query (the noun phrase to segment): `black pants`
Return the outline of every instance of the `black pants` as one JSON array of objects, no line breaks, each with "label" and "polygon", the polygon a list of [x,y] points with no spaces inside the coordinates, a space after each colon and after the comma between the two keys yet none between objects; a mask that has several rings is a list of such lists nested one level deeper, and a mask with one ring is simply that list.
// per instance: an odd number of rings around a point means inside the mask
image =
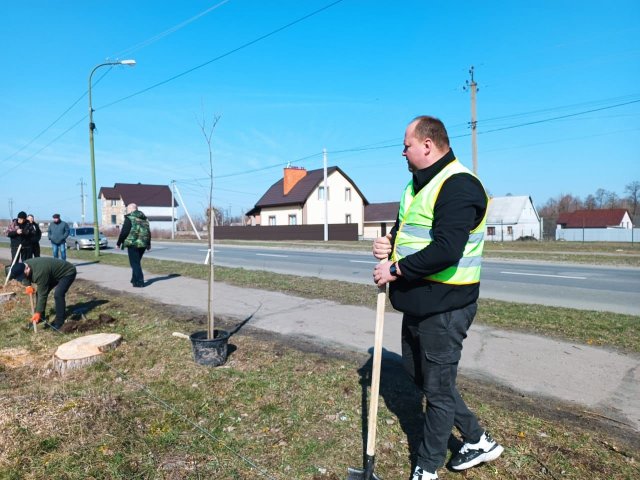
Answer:
[{"label": "black pants", "polygon": [[416,384],[424,393],[427,399],[427,407],[424,417],[423,438],[417,453],[417,464],[427,471],[434,472],[443,465],[446,457],[448,440],[454,424],[466,441],[477,442],[484,431],[474,414],[467,408],[456,387],[458,363],[461,357],[462,345],[477,310],[477,304],[473,303],[465,308],[449,312],[423,317],[404,315],[402,327],[402,355],[405,368]]},{"label": "black pants", "polygon": [[66,308],[66,294],[76,277],[76,273],[66,276],[60,279],[57,284],[54,291],[55,308],[56,316],[53,325],[56,329],[61,328],[64,323]]},{"label": "black pants", "polygon": [[141,266],[141,261],[144,254],[146,248],[128,247],[128,256],[130,265],[132,269],[132,274],[131,283],[135,286],[144,286],[144,277],[143,272]]}]

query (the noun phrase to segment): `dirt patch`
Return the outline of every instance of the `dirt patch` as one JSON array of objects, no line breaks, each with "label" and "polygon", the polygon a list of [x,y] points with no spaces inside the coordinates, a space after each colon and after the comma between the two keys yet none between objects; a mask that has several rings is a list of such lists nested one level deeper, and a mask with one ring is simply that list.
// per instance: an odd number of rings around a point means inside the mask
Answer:
[{"label": "dirt patch", "polygon": [[109,315],[100,313],[97,319],[89,319],[83,314],[81,314],[81,320],[72,321],[67,321],[59,330],[63,333],[81,333],[98,329],[105,325],[116,323],[116,319]]},{"label": "dirt patch", "polygon": [[1,350],[0,351],[0,363],[3,367],[10,368],[18,368],[23,366],[29,364],[33,363],[33,358],[31,354],[26,350],[21,348],[6,348]]}]

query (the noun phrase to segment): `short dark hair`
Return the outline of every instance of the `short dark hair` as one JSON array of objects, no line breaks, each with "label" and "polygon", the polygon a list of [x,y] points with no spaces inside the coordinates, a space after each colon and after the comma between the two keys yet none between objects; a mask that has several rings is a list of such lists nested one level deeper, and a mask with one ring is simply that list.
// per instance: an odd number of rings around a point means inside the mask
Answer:
[{"label": "short dark hair", "polygon": [[414,118],[413,123],[415,122],[414,136],[421,141],[427,138],[430,138],[438,148],[442,149],[450,147],[448,134],[442,121],[434,117],[424,115]]},{"label": "short dark hair", "polygon": [[52,218],[60,218],[60,214],[56,213],[52,215]]},{"label": "short dark hair", "polygon": [[22,211],[20,211],[17,216],[17,218],[22,219],[26,219],[27,217],[27,216],[26,212]]}]

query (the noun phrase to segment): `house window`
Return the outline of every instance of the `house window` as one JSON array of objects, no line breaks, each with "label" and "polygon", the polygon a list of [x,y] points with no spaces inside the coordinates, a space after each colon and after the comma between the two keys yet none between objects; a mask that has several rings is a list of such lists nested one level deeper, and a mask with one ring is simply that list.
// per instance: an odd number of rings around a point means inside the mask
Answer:
[{"label": "house window", "polygon": [[[324,198],[324,186],[320,186],[318,189],[318,198],[319,200],[323,200]],[[327,189],[327,201],[330,200],[330,191],[328,186]]]},{"label": "house window", "polygon": [[295,214],[289,214],[288,219],[288,224],[291,225],[297,225],[297,215]]},{"label": "house window", "polygon": [[345,217],[345,222],[346,224],[350,224],[351,222],[351,214],[346,214]]},{"label": "house window", "polygon": [[114,225],[116,224],[116,215],[111,215],[111,224]]},{"label": "house window", "polygon": [[113,207],[117,206],[117,200],[111,200],[111,206]]},{"label": "house window", "polygon": [[276,224],[276,217],[274,216],[269,216],[268,223],[271,226],[275,226]]},{"label": "house window", "polygon": [[495,236],[495,227],[491,226],[489,227],[487,227],[487,235],[490,236]]},{"label": "house window", "polygon": [[351,202],[351,189],[350,187],[346,187],[345,190],[345,201],[349,202],[350,200]]},{"label": "house window", "polygon": [[513,235],[513,228],[512,226],[508,226],[507,229],[507,234],[509,235]]}]

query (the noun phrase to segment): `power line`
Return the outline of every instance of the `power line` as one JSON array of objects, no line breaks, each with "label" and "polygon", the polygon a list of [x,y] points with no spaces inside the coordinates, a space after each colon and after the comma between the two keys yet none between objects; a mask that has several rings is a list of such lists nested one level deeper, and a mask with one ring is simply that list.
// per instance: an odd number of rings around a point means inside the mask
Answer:
[{"label": "power line", "polygon": [[[187,75],[214,62],[222,59],[248,47],[280,32],[326,10],[343,1],[344,0],[337,0],[270,32],[216,57],[204,63],[141,90],[95,109],[104,109],[149,91],[179,78]],[[86,91],[80,98],[59,117],[56,121],[20,150],[14,153],[10,158],[14,156],[32,143],[43,134],[87,94]],[[61,137],[86,118],[85,116],[62,134],[27,159],[27,160],[32,158]],[[26,161],[25,160],[9,170],[10,171]]]},{"label": "power line", "polygon": [[[88,89],[76,100],[60,115],[56,119],[25,145],[3,160],[1,162],[6,162],[15,156],[20,153],[32,144],[55,125],[61,119],[77,104],[88,94]],[[112,67],[109,67],[99,79],[93,84],[97,85],[110,71]],[[43,150],[41,148],[36,154]],[[63,133],[66,133],[70,130],[68,130]],[[47,146],[51,144],[50,142]],[[84,120],[85,116],[82,120]]]},{"label": "power line", "polygon": [[224,0],[219,3],[188,19],[168,29],[161,33],[139,43],[115,55],[110,58],[119,58],[123,56],[130,56],[131,54],[148,46],[181,29],[228,2],[230,0]]},{"label": "power line", "polygon": [[[121,55],[139,50],[156,42],[174,32],[186,26],[194,21],[216,9],[230,0],[223,0],[223,1],[211,7],[191,18],[178,24],[163,32],[121,52],[113,57],[117,58]],[[27,148],[57,123],[61,119],[78,103],[87,95],[88,91],[86,91],[75,101],[57,118],[30,141],[4,160],[6,162]],[[93,83],[96,85],[109,73],[112,67],[110,67]]]},{"label": "power line", "polygon": [[189,74],[210,64],[233,54],[276,34],[324,11],[343,1],[344,0],[337,0],[324,6],[285,25],[255,39],[245,43],[229,51],[211,59],[203,63],[155,84],[114,101],[99,108],[106,108],[147,92]]}]

